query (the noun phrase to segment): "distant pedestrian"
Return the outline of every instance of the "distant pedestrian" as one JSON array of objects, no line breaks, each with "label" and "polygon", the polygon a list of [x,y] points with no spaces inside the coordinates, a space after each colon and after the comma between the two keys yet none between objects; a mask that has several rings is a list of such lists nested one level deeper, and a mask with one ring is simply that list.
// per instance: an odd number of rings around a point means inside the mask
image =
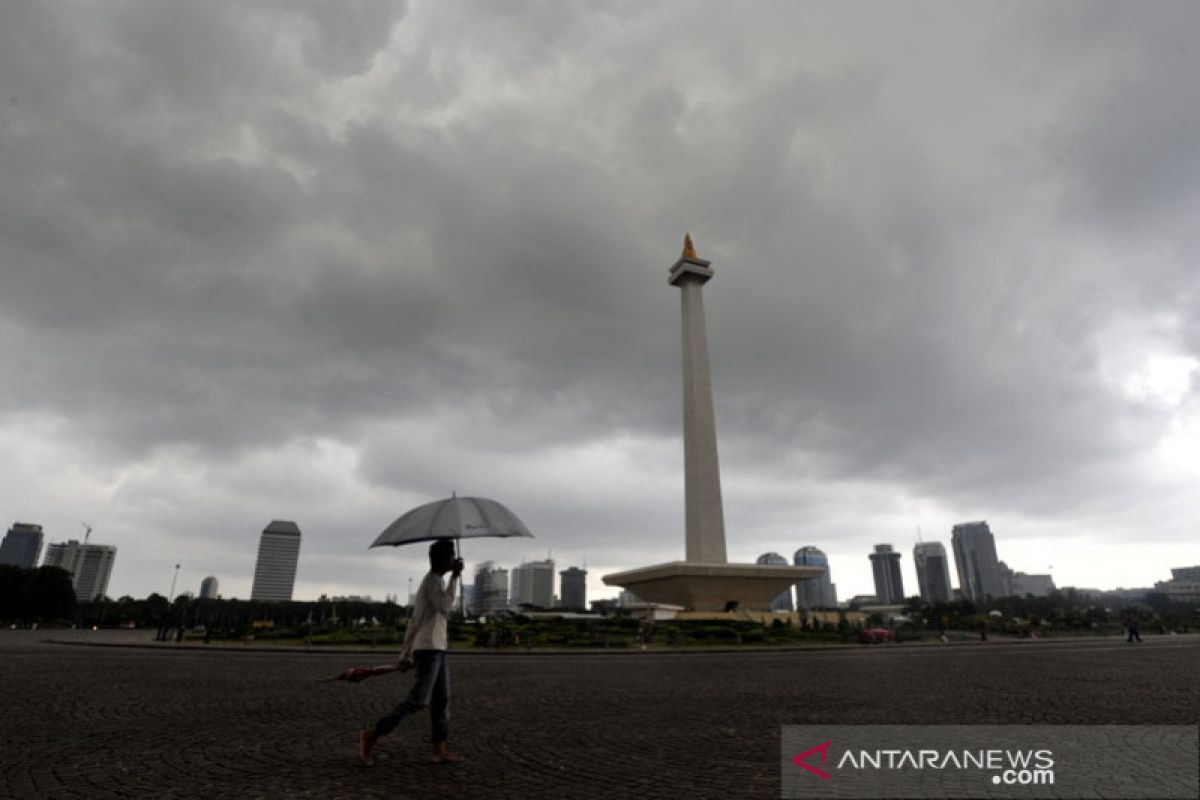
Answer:
[{"label": "distant pedestrian", "polygon": [[1126,623],[1127,643],[1132,643],[1135,641],[1139,643],[1142,641],[1138,630],[1138,622],[1136,616],[1132,613],[1128,615]]},{"label": "distant pedestrian", "polygon": [[[447,667],[447,615],[453,605],[463,568],[463,560],[455,558],[453,543],[447,539],[440,539],[429,547],[430,570],[422,582],[415,598],[399,661],[401,670],[415,668],[416,680],[407,698],[372,726],[361,731],[358,738],[358,758],[364,766],[371,766],[371,750],[379,738],[391,732],[401,720],[427,706],[431,706],[432,739],[433,747],[429,763],[454,763],[462,761],[462,757],[448,750],[449,718],[449,681]],[[444,585],[443,576],[448,572],[453,573],[448,587]]]}]

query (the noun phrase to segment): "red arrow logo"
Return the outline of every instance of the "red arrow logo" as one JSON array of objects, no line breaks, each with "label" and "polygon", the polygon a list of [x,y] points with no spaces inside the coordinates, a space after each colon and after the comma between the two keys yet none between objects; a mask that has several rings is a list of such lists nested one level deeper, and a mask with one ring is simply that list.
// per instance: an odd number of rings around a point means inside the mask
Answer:
[{"label": "red arrow logo", "polygon": [[823,766],[827,757],[827,751],[831,744],[829,740],[800,754],[795,756],[791,759],[792,763],[826,780],[831,780],[831,775],[805,762],[805,759],[817,752],[820,756],[820,762]]}]

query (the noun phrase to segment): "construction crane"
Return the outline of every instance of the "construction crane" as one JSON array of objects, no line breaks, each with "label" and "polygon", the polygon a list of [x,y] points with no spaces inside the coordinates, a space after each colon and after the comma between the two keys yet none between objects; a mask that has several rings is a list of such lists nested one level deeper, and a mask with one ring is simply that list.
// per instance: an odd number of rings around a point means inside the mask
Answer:
[{"label": "construction crane", "polygon": [[84,544],[86,545],[93,529],[92,526],[85,522],[81,522],[81,524],[85,529],[85,535]]}]

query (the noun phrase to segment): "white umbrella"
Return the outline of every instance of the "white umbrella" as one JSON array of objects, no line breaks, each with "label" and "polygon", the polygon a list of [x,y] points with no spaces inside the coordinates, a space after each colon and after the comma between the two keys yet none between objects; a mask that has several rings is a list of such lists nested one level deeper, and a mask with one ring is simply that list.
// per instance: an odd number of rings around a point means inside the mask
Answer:
[{"label": "white umbrella", "polygon": [[509,509],[495,500],[476,497],[453,497],[426,504],[408,511],[388,526],[369,547],[396,546],[417,542],[450,539],[493,537],[534,537],[523,522]]},{"label": "white umbrella", "polygon": [[[523,522],[509,508],[494,500],[476,497],[458,497],[454,494],[449,498],[422,505],[407,512],[391,523],[369,547],[396,546],[418,542],[445,539],[455,539],[457,553],[461,557],[458,540],[468,538],[501,537],[534,537]],[[460,583],[460,601],[464,615],[466,610],[461,596],[463,587]]]}]

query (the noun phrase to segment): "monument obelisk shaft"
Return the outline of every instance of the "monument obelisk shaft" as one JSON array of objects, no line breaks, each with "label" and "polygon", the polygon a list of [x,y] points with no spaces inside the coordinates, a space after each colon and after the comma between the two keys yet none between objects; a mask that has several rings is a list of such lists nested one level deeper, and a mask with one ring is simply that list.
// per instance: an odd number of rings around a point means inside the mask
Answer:
[{"label": "monument obelisk shaft", "polygon": [[671,270],[670,284],[681,289],[682,342],[683,346],[683,393],[685,488],[686,559],[691,562],[726,563],[726,544],[713,401],[702,291],[702,287],[713,275],[709,262],[697,257],[689,235],[685,239],[683,253]]}]

